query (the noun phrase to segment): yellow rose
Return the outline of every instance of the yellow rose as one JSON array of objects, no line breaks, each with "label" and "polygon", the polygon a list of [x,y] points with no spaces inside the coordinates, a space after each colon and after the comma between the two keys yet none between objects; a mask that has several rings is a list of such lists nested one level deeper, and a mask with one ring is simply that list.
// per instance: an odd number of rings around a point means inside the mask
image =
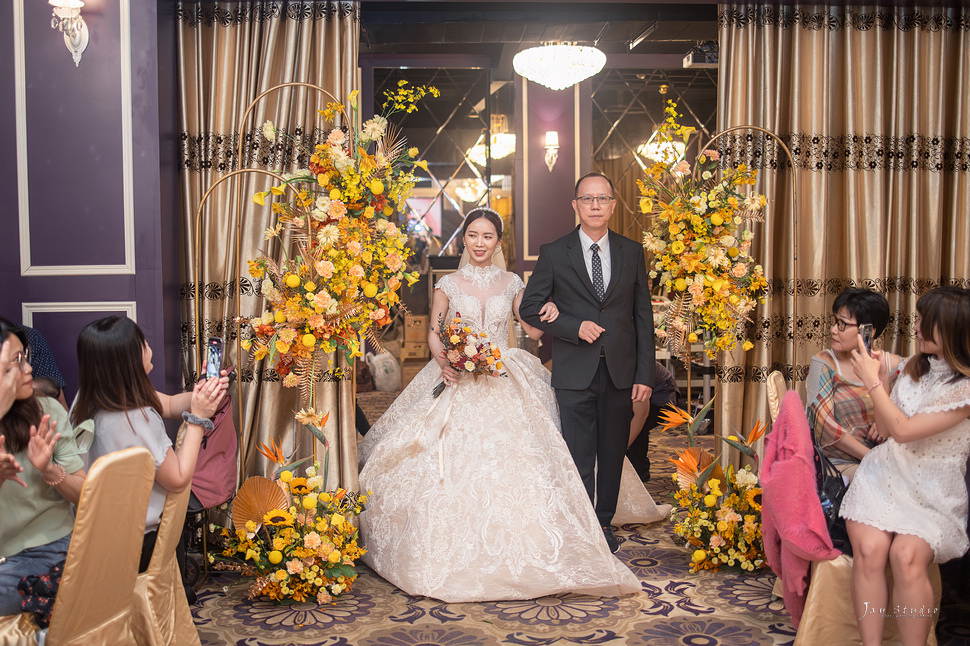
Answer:
[{"label": "yellow rose", "polygon": [[415,157],[418,155],[419,151],[417,147],[410,147],[407,152],[409,157],[413,159]]},{"label": "yellow rose", "polygon": [[303,335],[302,342],[305,347],[312,348],[316,343],[316,337],[312,334],[308,333]]},{"label": "yellow rose", "polygon": [[280,475],[279,479],[285,483],[289,483],[293,476],[292,472],[288,470],[284,470]]},{"label": "yellow rose", "polygon": [[287,274],[285,277],[285,284],[290,288],[296,288],[300,285],[301,281],[300,277],[295,274]]},{"label": "yellow rose", "polygon": [[384,184],[378,179],[373,179],[370,183],[369,187],[371,191],[374,195],[379,195],[383,193],[384,189]]},{"label": "yellow rose", "polygon": [[304,284],[304,289],[309,292],[313,292],[316,288],[316,284],[311,281],[308,281],[308,282]]},{"label": "yellow rose", "polygon": [[394,212],[393,208],[389,205],[386,205],[383,210],[382,213],[386,216],[390,216]]},{"label": "yellow rose", "polygon": [[722,217],[718,214],[714,213],[711,217],[711,221],[712,225],[717,226],[718,226],[722,225],[724,221]]},{"label": "yellow rose", "polygon": [[285,581],[288,577],[287,572],[284,570],[278,570],[275,574],[275,578],[279,581]]},{"label": "yellow rose", "polygon": [[682,277],[676,279],[674,283],[674,287],[676,291],[684,291],[687,287],[687,281]]},{"label": "yellow rose", "polygon": [[341,555],[339,551],[335,550],[329,554],[327,558],[330,563],[338,563],[341,559]]},{"label": "yellow rose", "polygon": [[697,342],[698,338],[696,333],[691,332],[688,336],[688,342],[693,343]]},{"label": "yellow rose", "polygon": [[681,232],[681,228],[679,225],[675,224],[671,224],[668,228],[670,235],[676,235]]},{"label": "yellow rose", "polygon": [[365,208],[364,212],[364,216],[369,219],[373,218],[375,216],[375,212],[374,207],[370,206],[369,206]]},{"label": "yellow rose", "polygon": [[245,525],[246,531],[252,533],[256,532],[257,526],[256,522],[252,520],[248,520]]},{"label": "yellow rose", "polygon": [[452,335],[449,339],[449,341],[453,344],[458,344],[461,340],[459,336],[457,335]]},{"label": "yellow rose", "polygon": [[369,298],[373,298],[377,295],[378,291],[378,287],[373,283],[367,283],[363,288],[363,292],[365,297]]},{"label": "yellow rose", "polygon": [[277,564],[281,562],[283,558],[283,556],[281,552],[277,550],[272,550],[268,556],[268,560],[273,564]]}]

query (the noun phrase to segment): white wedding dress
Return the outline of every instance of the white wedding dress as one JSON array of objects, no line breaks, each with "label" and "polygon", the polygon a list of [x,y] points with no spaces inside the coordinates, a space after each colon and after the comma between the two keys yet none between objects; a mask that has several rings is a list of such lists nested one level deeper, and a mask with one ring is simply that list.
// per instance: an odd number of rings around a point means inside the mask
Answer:
[{"label": "white wedding dress", "polygon": [[[361,519],[362,538],[367,551],[363,560],[381,576],[406,592],[452,602],[525,599],[566,592],[611,597],[640,591],[638,579],[610,551],[559,428],[557,407],[548,372],[534,355],[507,345],[513,300],[524,287],[518,276],[493,267],[479,268],[467,265],[454,274],[441,279],[437,285],[449,299],[448,321],[460,312],[465,323],[501,347],[504,377],[465,376],[434,400],[431,390],[442,381],[440,369],[434,359],[422,370],[370,430],[359,446],[361,490],[373,492]],[[620,507],[648,522],[666,517],[666,511],[656,507],[630,467],[641,493]]]}]

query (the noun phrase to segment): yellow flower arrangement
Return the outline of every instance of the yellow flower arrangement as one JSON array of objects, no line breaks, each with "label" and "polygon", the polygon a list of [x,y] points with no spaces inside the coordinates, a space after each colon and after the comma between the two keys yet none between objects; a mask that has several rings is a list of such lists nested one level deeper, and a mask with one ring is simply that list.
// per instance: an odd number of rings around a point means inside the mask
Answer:
[{"label": "yellow flower arrangement", "polygon": [[[719,153],[709,149],[702,152],[693,168],[687,161],[676,159],[669,147],[664,158],[647,169],[647,178],[638,181],[641,211],[652,217],[652,227],[643,237],[644,247],[654,255],[650,277],[659,279],[672,299],[670,310],[658,321],[656,333],[676,355],[688,353],[689,344],[702,339],[710,355],[731,350],[743,339],[741,328],[748,314],[763,297],[767,282],[762,268],[749,254],[753,235],[746,223],[759,218],[766,203],[765,197],[756,193],[742,194],[743,187],[755,184],[758,172],[741,165],[736,168],[722,168],[718,179]],[[669,142],[680,136],[686,142],[694,129],[679,125],[675,102],[667,101],[666,117],[657,134],[660,143]],[[744,350],[753,346],[744,342]]]},{"label": "yellow flower arrangement", "polygon": [[679,489],[672,495],[679,508],[675,516],[674,532],[683,539],[690,555],[690,571],[717,570],[722,566],[737,567],[746,572],[752,572],[766,568],[761,520],[761,489],[757,472],[758,458],[753,446],[765,433],[766,427],[759,421],[746,438],[733,436],[719,439],[755,460],[755,470],[748,466],[736,471],[733,465],[722,471],[716,456],[694,444],[694,433],[715,400],[711,399],[705,407],[694,416],[674,406],[661,412],[663,432],[686,423],[689,447],[676,452],[676,457],[669,460],[676,468],[673,478]]},{"label": "yellow flower arrangement", "polygon": [[[230,569],[255,578],[249,590],[249,599],[260,597],[279,603],[314,601],[321,605],[330,603],[351,588],[358,575],[355,563],[367,551],[359,544],[359,531],[353,520],[363,511],[368,495],[339,489],[334,492],[319,492],[323,480],[317,473],[319,465],[306,468],[306,477],[293,477],[288,483],[281,484],[289,504],[285,509],[266,509],[261,524],[250,521],[237,529],[221,528],[223,542],[220,558],[211,553],[209,559],[219,569]],[[260,504],[247,499],[249,506]]]},{"label": "yellow flower arrangement", "polygon": [[[411,112],[425,95],[439,96],[434,87],[412,87],[402,80],[397,89],[386,91],[383,112],[357,127],[331,129],[326,141],[309,152],[309,168],[288,175],[285,182],[253,196],[254,203],[265,205],[269,199],[277,223],[266,231],[265,239],[281,238],[285,230],[296,251],[277,261],[264,254],[248,262],[250,275],[259,281],[268,307],[264,314],[245,320],[253,331],[241,344],[257,360],[268,359],[287,387],[302,386],[305,400],[312,399],[313,384],[323,370],[317,356],[339,350],[345,351],[350,359],[361,356],[363,339],[391,322],[391,308],[400,303],[400,286],[418,281],[418,272],[407,272],[407,236],[391,216],[400,211],[416,181],[414,167],[427,168],[414,148],[408,149],[399,131],[388,124],[388,117],[396,112]],[[348,123],[357,124],[357,91],[348,96],[348,106],[330,102],[320,113],[331,122],[340,113]],[[264,136],[274,138],[279,131],[268,121],[263,127]]]}]

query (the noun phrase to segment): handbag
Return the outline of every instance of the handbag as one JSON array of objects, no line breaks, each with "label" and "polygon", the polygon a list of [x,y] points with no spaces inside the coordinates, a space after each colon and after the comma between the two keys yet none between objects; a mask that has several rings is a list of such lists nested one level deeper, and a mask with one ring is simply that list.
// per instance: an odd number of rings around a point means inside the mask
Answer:
[{"label": "handbag", "polygon": [[236,490],[237,457],[238,445],[237,434],[232,415],[232,401],[230,396],[226,393],[221,404],[213,416],[213,430],[204,435],[191,485],[192,492],[199,500],[204,508],[209,509],[217,506],[230,499]]},{"label": "handbag", "polygon": [[844,518],[839,515],[842,500],[848,487],[841,473],[825,455],[813,435],[814,459],[816,471],[816,486],[829,534],[834,547],[848,556],[852,556],[852,548],[849,539]]}]

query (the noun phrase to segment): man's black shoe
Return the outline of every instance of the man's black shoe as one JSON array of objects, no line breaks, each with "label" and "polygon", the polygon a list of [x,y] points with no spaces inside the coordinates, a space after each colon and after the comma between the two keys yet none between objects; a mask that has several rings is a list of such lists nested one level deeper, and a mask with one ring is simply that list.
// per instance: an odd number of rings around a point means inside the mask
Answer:
[{"label": "man's black shoe", "polygon": [[616,553],[619,548],[619,542],[615,535],[611,526],[604,526],[602,529],[607,542],[611,553]]}]

